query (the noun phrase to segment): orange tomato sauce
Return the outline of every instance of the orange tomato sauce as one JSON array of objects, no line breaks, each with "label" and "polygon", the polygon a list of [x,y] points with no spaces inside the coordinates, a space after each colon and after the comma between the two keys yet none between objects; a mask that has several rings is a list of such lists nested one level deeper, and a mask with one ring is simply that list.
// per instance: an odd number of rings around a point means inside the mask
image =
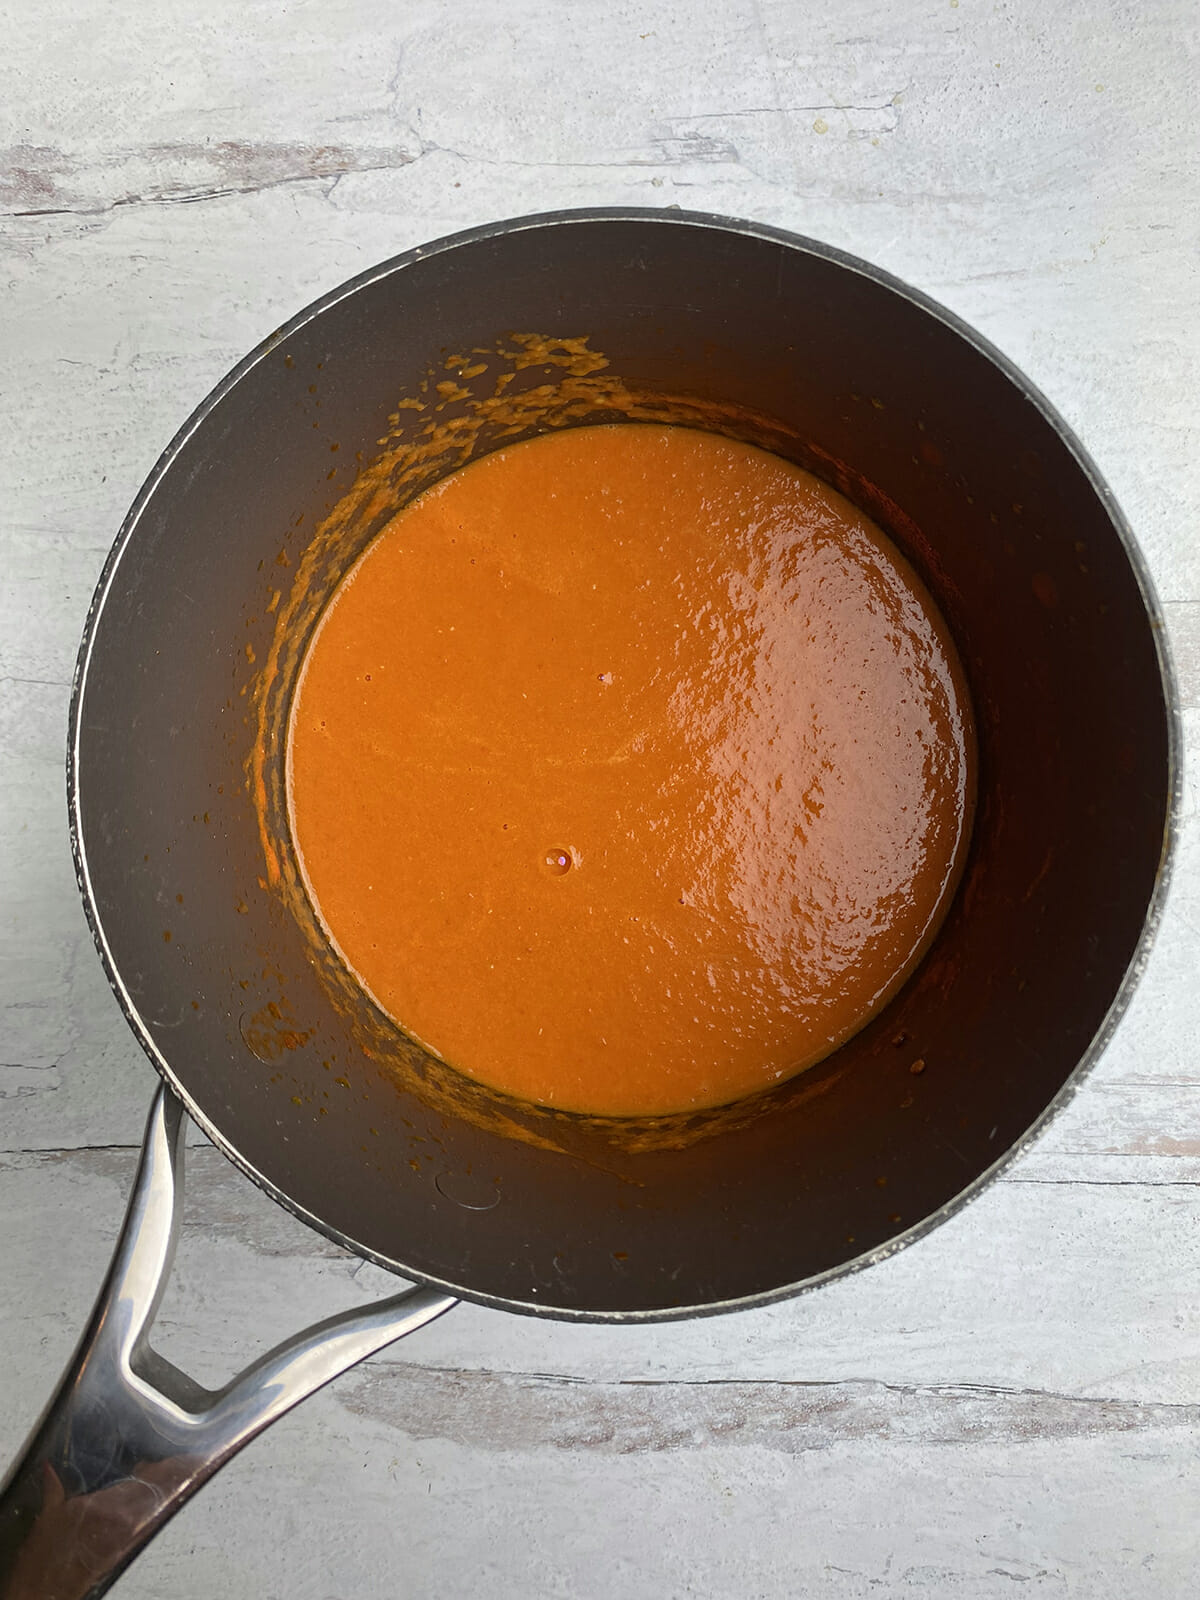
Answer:
[{"label": "orange tomato sauce", "polygon": [[820,480],[766,451],[692,428],[623,424],[572,429],[507,446],[453,473],[395,516],[338,587],[310,644],[291,710],[287,758],[291,828],[306,887],[330,939],[372,997],[401,1027],[458,1070],[508,1094],[560,1108],[622,1117],[721,1105],[793,1075],[827,1055],[880,1010],[918,964],[949,903],[967,840],[972,789],[970,709],[953,645],[931,597],[901,554],[869,519]]}]

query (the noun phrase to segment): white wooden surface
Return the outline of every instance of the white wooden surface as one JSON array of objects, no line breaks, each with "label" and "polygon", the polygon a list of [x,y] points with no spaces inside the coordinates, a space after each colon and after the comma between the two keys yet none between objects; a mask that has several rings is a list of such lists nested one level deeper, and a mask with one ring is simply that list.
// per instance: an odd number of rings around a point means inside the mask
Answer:
[{"label": "white wooden surface", "polygon": [[[612,0],[301,0],[11,1],[0,4],[0,1354],[0,1457],[14,1452],[73,1342],[113,1241],[153,1079],[110,999],[79,910],[68,854],[62,769],[69,677],[89,594],[125,508],[176,425],[236,357],[317,293],[406,246],[494,217],[580,204],[679,204],[768,220],[855,250],[944,300],[1016,358],[1081,433],[1131,516],[1167,608],[1191,730],[1200,709],[1200,157],[1195,122],[1200,18],[1192,0],[1043,5],[1042,0]],[[259,1441],[178,1518],[120,1583],[120,1596],[340,1600],[350,1595],[772,1600],[885,1596],[1155,1600],[1194,1594],[1200,1581],[1200,836],[1194,764],[1170,910],[1134,1007],[1080,1098],[1010,1176],[928,1241],[856,1279],[776,1309],[690,1324],[628,1330],[556,1326],[464,1308],[327,1390]],[[337,1252],[272,1207],[208,1148],[196,1149],[180,1265],[161,1320],[164,1351],[213,1381],[304,1320],[383,1290],[385,1275]]]}]

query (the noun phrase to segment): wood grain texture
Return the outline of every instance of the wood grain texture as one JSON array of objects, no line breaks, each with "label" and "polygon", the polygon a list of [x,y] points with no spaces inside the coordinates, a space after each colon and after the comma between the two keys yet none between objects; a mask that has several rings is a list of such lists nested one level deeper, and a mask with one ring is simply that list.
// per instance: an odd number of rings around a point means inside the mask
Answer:
[{"label": "wood grain texture", "polygon": [[[464,1307],[320,1394],[227,1469],[122,1579],[119,1595],[343,1598],[351,1594],[636,1597],[933,1596],[1161,1600],[1196,1592],[1200,1411],[1200,771],[1190,753],[1200,732],[1200,322],[1200,159],[1193,114],[1200,22],[1188,0],[1048,9],[1032,0],[703,0],[702,4],[380,0],[216,0],[202,9],[108,0],[0,3],[0,1081],[0,1457],[15,1450],[84,1320],[118,1226],[153,1080],[104,983],[78,904],[67,841],[62,768],[73,657],[97,573],[129,502],[175,428],[235,359],[305,303],[358,270],[423,240],[504,215],[583,204],[680,205],[763,219],[856,251],[940,298],[1020,363],[1083,438],[1130,517],[1164,602],[1189,742],[1185,812],[1169,909],[1133,1006],[1079,1097],[1003,1181],[919,1246],[862,1275],[780,1307],[688,1324],[628,1329],[558,1326]],[[196,1135],[181,1260],[160,1321],[164,1351],[212,1382],[307,1319],[385,1293],[395,1281],[327,1244],[266,1201]]]}]

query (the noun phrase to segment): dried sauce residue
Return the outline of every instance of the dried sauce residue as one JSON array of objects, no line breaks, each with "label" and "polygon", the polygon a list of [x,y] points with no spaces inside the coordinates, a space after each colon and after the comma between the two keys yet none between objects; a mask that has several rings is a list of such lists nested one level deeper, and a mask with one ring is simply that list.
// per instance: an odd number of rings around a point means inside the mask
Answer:
[{"label": "dried sauce residue", "polygon": [[[761,446],[794,461],[806,461],[806,443],[771,417],[729,404],[632,388],[610,370],[606,357],[591,349],[587,339],[510,333],[493,348],[457,352],[395,403],[376,456],[314,533],[295,564],[289,589],[269,594],[277,625],[255,682],[253,700],[254,744],[247,763],[247,784],[257,815],[267,884],[302,928],[324,990],[370,1060],[388,1065],[398,1081],[437,1109],[546,1148],[574,1146],[574,1129],[602,1127],[623,1150],[673,1147],[753,1119],[767,1106],[792,1105],[827,1091],[837,1079],[829,1072],[714,1109],[633,1119],[584,1117],[512,1099],[458,1073],[410,1038],[370,1000],[327,938],[304,885],[289,829],[285,764],[288,722],[295,686],[317,623],[343,576],[396,513],[449,473],[506,443],[581,424],[628,421],[682,424]],[[596,678],[605,683],[604,663]]]}]

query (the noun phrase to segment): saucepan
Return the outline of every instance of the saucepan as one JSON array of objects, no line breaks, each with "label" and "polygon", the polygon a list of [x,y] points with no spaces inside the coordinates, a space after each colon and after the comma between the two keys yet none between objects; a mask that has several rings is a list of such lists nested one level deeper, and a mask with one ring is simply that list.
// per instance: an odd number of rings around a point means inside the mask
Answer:
[{"label": "saucepan", "polygon": [[[858,259],[766,226],[680,212],[601,210],[519,218],[415,249],[360,276],[303,311],[237,366],[179,431],[138,497],[103,570],[79,657],[70,729],[69,800],[79,883],[100,954],[128,1021],[163,1079],[117,1256],[78,1354],[0,1499],[0,1595],[98,1596],[177,1506],[257,1431],[340,1371],[464,1299],[533,1316],[631,1323],[756,1307],[875,1263],[952,1214],[1011,1161],[1073,1093],[1125,1007],[1161,911],[1179,786],[1178,714],[1160,616],[1143,562],[1109,490],[1061,418],[1008,361],[943,308]],[[281,753],[269,705],[287,701],[279,617],[301,620],[327,580],[307,558],[312,539],[405,427],[461,403],[457,379],[507,348],[524,391],[550,396],[549,409],[508,412],[507,433],[597,419],[586,389],[562,387],[597,368],[622,392],[782,449],[848,494],[898,542],[942,606],[969,677],[978,741],[978,798],[970,853],[956,901],[921,967],[886,1010],[826,1062],[735,1115],[629,1129],[454,1093],[451,1075],[409,1041],[381,1048],[389,1024],[330,977],[332,959],[289,899],[286,818],[269,838]],[[302,1333],[215,1394],[157,1357],[148,1338],[174,1245],[186,1113],[248,1177],[305,1222],[408,1282],[393,1298]],[[426,479],[462,456],[426,455]],[[385,474],[371,514],[390,509]]]}]

